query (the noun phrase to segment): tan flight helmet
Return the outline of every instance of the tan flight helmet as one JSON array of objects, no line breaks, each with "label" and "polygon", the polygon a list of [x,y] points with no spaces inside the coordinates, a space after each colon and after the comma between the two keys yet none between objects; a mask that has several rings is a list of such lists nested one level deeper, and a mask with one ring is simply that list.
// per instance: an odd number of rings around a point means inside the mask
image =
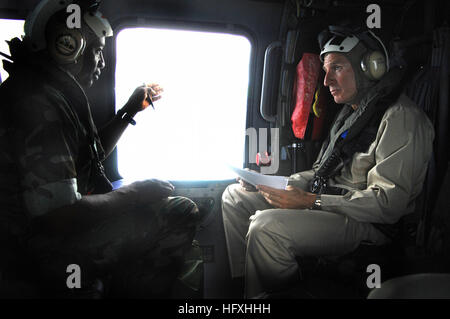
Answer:
[{"label": "tan flight helmet", "polygon": [[351,64],[354,71],[357,90],[358,92],[349,104],[358,104],[372,86],[373,87],[389,70],[389,57],[387,49],[379,37],[369,30],[353,29],[337,26],[330,26],[319,35],[320,53],[320,58],[322,62],[327,53],[340,53],[347,57]]}]

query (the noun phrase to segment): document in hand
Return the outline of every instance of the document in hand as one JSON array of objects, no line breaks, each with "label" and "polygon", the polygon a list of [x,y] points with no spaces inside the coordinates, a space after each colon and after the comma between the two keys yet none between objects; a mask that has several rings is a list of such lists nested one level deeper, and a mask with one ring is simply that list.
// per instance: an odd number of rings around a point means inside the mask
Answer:
[{"label": "document in hand", "polygon": [[263,185],[278,189],[285,189],[288,183],[288,177],[278,176],[265,175],[255,172],[249,171],[242,169],[230,166],[230,170],[231,169],[241,178],[245,181],[255,186],[259,185]]}]

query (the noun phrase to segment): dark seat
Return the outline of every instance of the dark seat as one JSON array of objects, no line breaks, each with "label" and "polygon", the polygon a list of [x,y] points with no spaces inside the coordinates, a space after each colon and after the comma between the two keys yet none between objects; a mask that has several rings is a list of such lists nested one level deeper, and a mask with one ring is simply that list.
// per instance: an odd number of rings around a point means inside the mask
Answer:
[{"label": "dark seat", "polygon": [[316,257],[312,256],[304,257],[297,257],[300,274],[300,281],[282,291],[270,294],[268,298],[316,298],[325,299],[366,298],[371,290],[367,284],[367,280],[373,271],[367,267],[371,265],[380,266],[381,275],[380,282],[405,274],[412,254],[411,249],[415,247],[414,233],[410,232],[411,225],[405,215],[398,224],[399,231],[396,237],[389,243],[378,247],[368,242],[363,242],[352,252],[342,256],[336,256]]},{"label": "dark seat", "polygon": [[424,273],[422,274],[415,274],[392,279],[384,282],[381,288],[375,289],[368,295],[367,299],[450,299],[450,274],[446,273],[445,274],[439,273]]},{"label": "dark seat", "polygon": [[[61,282],[57,282],[48,278],[44,280],[39,276],[39,269],[32,259],[15,246],[14,252],[9,254],[4,251],[3,257],[9,255],[8,260],[3,259],[0,269],[0,299],[93,299],[114,298],[118,297],[123,298],[128,298],[119,291],[111,292],[112,282],[110,275],[100,275],[90,280],[88,284],[83,284],[81,288],[71,289],[61,286]],[[194,240],[190,249],[185,257],[177,276],[174,280],[172,287],[163,287],[167,292],[167,296],[148,296],[152,298],[194,298],[198,299],[203,297],[203,262],[201,254],[201,250],[196,240]],[[174,276],[173,270],[165,268],[163,272],[158,274],[160,276]]]},{"label": "dark seat", "polygon": [[53,289],[56,285],[49,282],[39,282],[38,278],[39,278],[38,270],[33,265],[33,263],[28,263],[29,267],[25,268],[24,265],[15,265],[18,267],[13,271],[0,270],[0,299],[86,299],[100,299],[104,298],[106,293],[104,284],[105,280],[97,277],[88,287],[83,287],[79,289],[68,290],[70,289],[59,290]]},{"label": "dark seat", "polygon": [[400,273],[402,268],[404,254],[401,248],[398,244],[393,242],[382,246],[375,246],[367,243],[363,243],[354,251],[346,255],[338,257],[314,257],[298,258],[301,271],[301,280],[300,284],[311,298],[365,298],[371,289],[367,286],[367,279],[371,272],[368,272],[368,266],[374,264],[379,266],[381,270],[382,281],[394,277]]}]

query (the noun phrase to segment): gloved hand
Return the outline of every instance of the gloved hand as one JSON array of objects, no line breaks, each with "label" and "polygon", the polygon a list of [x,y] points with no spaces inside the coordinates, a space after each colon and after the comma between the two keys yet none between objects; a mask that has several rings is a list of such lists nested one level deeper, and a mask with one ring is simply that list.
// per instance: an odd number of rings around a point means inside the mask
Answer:
[{"label": "gloved hand", "polygon": [[122,191],[125,191],[133,193],[137,205],[152,203],[162,199],[166,198],[172,194],[174,190],[174,186],[170,183],[166,181],[155,179],[149,179],[151,180],[138,181],[126,186],[122,187]]},{"label": "gloved hand", "polygon": [[148,101],[150,100],[154,102],[162,98],[161,94],[165,90],[155,83],[143,85],[136,88],[135,90],[124,107],[124,111],[129,112],[127,113],[133,114],[142,111],[148,107],[151,103]]}]

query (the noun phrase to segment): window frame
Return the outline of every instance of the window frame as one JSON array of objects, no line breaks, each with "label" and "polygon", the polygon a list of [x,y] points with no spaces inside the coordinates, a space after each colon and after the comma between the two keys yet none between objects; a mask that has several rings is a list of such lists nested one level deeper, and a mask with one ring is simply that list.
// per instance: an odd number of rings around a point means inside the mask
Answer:
[{"label": "window frame", "polygon": [[[22,17],[21,17],[17,14],[15,12],[7,11],[9,14],[4,14],[5,11],[4,10],[0,10],[0,20],[19,20],[24,23],[25,23],[26,18]],[[7,58],[1,55],[0,56],[0,64],[2,60],[7,60]],[[2,83],[8,78],[5,78],[1,77],[1,79],[0,83]],[[22,34],[24,34],[24,30],[22,30]],[[11,40],[9,39],[3,39],[6,40]],[[3,69],[3,66],[0,67]]]},{"label": "window frame", "polygon": [[[112,84],[108,95],[111,99],[108,104],[109,119],[114,117],[116,108],[116,96],[115,91],[116,83],[115,78],[117,62],[117,36],[122,30],[130,28],[155,28],[186,31],[211,32],[235,35],[244,37],[250,42],[249,79],[247,97],[245,130],[252,121],[253,113],[253,107],[252,103],[260,98],[255,96],[256,57],[257,51],[257,45],[256,36],[249,30],[243,26],[234,24],[228,24],[197,22],[175,21],[167,21],[152,19],[141,18],[133,19],[125,18],[118,21],[116,27],[113,26],[114,36],[109,40],[106,49],[108,59],[107,64],[112,66],[109,72],[108,82]],[[119,173],[119,160],[116,148],[107,161],[106,166],[108,174],[112,180],[116,180],[124,178]],[[214,183],[229,182],[233,180],[170,180],[178,185],[191,185],[191,187],[200,187],[205,184]],[[244,133],[244,148],[242,156],[244,167],[247,162],[247,158],[248,140]]]}]

